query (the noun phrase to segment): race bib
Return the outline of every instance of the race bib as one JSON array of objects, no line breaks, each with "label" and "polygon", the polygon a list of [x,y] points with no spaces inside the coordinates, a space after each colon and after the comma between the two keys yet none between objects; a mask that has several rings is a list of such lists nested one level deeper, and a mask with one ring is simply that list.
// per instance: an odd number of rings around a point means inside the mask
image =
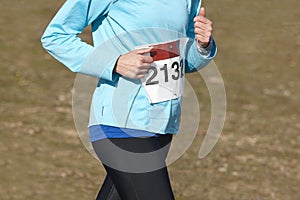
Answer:
[{"label": "race bib", "polygon": [[161,44],[149,45],[153,47],[150,54],[154,61],[151,65],[148,72],[141,80],[142,84],[146,91],[150,102],[155,103],[161,102],[177,98],[183,95],[184,85],[184,62],[183,58],[180,54],[180,39],[175,41],[169,42]]}]

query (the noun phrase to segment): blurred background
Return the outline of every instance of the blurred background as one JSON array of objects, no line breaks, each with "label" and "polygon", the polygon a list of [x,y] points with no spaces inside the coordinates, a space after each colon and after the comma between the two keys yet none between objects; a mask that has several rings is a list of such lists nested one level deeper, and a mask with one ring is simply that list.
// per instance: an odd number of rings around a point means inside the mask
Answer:
[{"label": "blurred background", "polygon": [[[201,110],[201,119],[199,132],[193,144],[183,156],[169,167],[174,192],[177,200],[298,200],[300,196],[299,188],[300,182],[300,120],[299,95],[300,81],[300,4],[298,0],[270,0],[266,1],[256,0],[229,0],[215,1],[204,1],[207,11],[207,15],[214,23],[214,36],[218,45],[218,54],[214,61],[219,68],[225,83],[228,104],[226,122],[221,136],[214,150],[204,159],[198,159],[198,153],[209,123],[210,113],[210,99],[204,82],[196,75],[189,76],[189,80],[200,87],[197,91]],[[62,200],[93,199],[98,191],[105,174],[102,165],[86,151],[77,134],[72,117],[72,88],[76,75],[48,55],[41,47],[40,38],[47,25],[64,1],[28,0],[0,0],[0,73],[1,112],[0,129],[0,200],[32,200],[49,199]],[[89,28],[80,36],[85,40],[91,42]]]}]

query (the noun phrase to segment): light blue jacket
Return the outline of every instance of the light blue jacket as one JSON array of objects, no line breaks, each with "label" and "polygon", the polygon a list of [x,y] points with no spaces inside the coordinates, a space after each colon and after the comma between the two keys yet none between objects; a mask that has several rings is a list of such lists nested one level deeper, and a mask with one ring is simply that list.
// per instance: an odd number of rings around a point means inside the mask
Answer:
[{"label": "light blue jacket", "polygon": [[[170,41],[184,37],[191,38],[183,53],[186,59],[185,72],[187,73],[195,71],[205,66],[212,60],[216,53],[216,46],[214,40],[211,40],[212,48],[209,55],[205,56],[200,54],[194,41],[194,28],[193,18],[197,15],[201,2],[200,0],[178,0],[174,1],[168,0],[67,0],[49,24],[42,38],[42,45],[52,56],[65,65],[72,71],[98,77],[99,81],[94,93],[91,105],[89,125],[102,124],[127,128],[139,129],[159,133],[177,133],[179,129],[181,106],[181,98],[171,100],[153,104],[149,103],[145,90],[138,79],[129,79],[121,76],[113,71],[115,63],[119,56],[141,45]],[[87,25],[92,25],[93,46],[82,41],[78,36]]]}]

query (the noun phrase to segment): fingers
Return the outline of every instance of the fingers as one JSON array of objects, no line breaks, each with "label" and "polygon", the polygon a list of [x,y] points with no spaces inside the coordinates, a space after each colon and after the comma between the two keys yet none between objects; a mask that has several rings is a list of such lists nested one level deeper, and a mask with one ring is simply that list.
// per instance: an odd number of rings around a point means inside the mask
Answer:
[{"label": "fingers", "polygon": [[141,75],[143,76],[148,73],[148,69],[142,69],[138,70],[135,74],[138,76],[142,76]]},{"label": "fingers", "polygon": [[196,28],[204,30],[212,31],[213,30],[212,25],[212,23],[207,23],[207,24],[202,22],[198,22],[198,21],[194,23],[194,27],[196,30]]},{"label": "fingers", "polygon": [[206,42],[207,44],[210,40],[211,35],[212,37],[212,27],[201,26],[199,27],[200,26],[195,26],[194,33],[195,31],[195,38],[200,41],[200,42],[205,44]]},{"label": "fingers", "polygon": [[133,67],[138,68],[149,68],[151,63],[153,62],[153,58],[151,56],[137,55],[136,59],[135,57],[135,61],[132,65]]},{"label": "fingers", "polygon": [[147,47],[149,48],[144,48],[136,50],[133,50],[132,52],[140,55],[139,60],[142,63],[140,64],[145,63],[151,63],[153,62],[153,58],[149,55],[150,56],[146,55],[143,54],[151,53],[149,52],[154,48],[152,47]]},{"label": "fingers", "polygon": [[197,26],[199,28],[203,27],[201,26],[208,27],[212,27],[213,24],[212,21],[211,21],[207,18],[206,17],[206,12],[204,7],[201,7],[199,13],[199,15],[194,18],[195,27]]},{"label": "fingers", "polygon": [[149,56],[141,56],[142,62],[141,62],[137,65],[135,65],[137,66],[133,68],[135,76],[134,78],[142,78],[147,74],[150,67],[151,67],[151,63],[153,62],[153,58]]},{"label": "fingers", "polygon": [[195,38],[199,41],[201,45],[206,46],[209,42],[212,35],[213,27],[213,22],[206,18],[206,12],[204,7],[202,7],[201,9],[200,7],[199,15],[194,18],[194,26]]},{"label": "fingers", "polygon": [[142,54],[141,55],[143,54],[150,53],[150,51],[154,48],[152,47],[146,47],[148,48],[144,48],[135,50],[132,51],[138,54]]},{"label": "fingers", "polygon": [[153,58],[149,55],[143,55],[150,52],[152,48],[146,48],[142,49],[134,50],[125,54],[120,56],[116,64],[115,68],[116,72],[122,75],[127,77],[136,79],[139,78],[143,78],[148,71],[152,62],[153,62]]},{"label": "fingers", "polygon": [[141,69],[145,69],[147,70],[151,67],[151,63],[144,63],[138,67]]},{"label": "fingers", "polygon": [[210,37],[212,33],[212,29],[210,28],[205,29],[203,28],[197,28],[199,27],[195,28],[195,29],[194,31],[196,35],[197,34],[201,35],[205,37],[206,36]]},{"label": "fingers", "polygon": [[213,25],[212,21],[202,16],[197,16],[194,18],[194,22],[195,26],[197,23],[198,27],[200,25],[209,27]]},{"label": "fingers", "polygon": [[150,56],[141,55],[141,62],[144,63],[148,63],[149,64],[153,62],[153,58]]},{"label": "fingers", "polygon": [[210,36],[211,38],[212,32],[210,31],[205,30],[197,28],[195,30],[196,35],[195,33],[195,38],[202,43],[204,43],[204,44],[209,42],[210,40]]},{"label": "fingers", "polygon": [[148,72],[150,65],[148,66],[143,66],[132,68],[131,69],[126,71],[126,73],[127,77],[132,78],[143,78]]}]

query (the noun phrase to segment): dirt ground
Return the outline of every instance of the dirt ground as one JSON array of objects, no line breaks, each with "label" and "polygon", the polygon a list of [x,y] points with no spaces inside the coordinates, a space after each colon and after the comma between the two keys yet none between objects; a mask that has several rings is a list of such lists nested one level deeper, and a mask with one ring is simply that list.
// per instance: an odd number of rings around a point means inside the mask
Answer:
[{"label": "dirt ground", "polygon": [[[299,188],[300,182],[300,165],[299,161],[300,147],[300,120],[299,95],[300,83],[300,4],[298,0],[271,0],[267,1],[255,0],[226,0],[224,1],[205,1],[208,17],[214,21],[214,35],[218,45],[218,54],[215,60],[225,83],[228,104],[226,122],[221,136],[214,150],[204,159],[198,159],[198,152],[208,126],[210,115],[210,100],[203,80],[194,74],[189,77],[192,83],[199,85],[198,93],[201,110],[201,120],[199,133],[192,145],[181,158],[169,166],[170,176],[177,200],[298,200],[300,196]],[[76,132],[72,114],[72,91],[75,75],[48,55],[41,47],[40,38],[46,26],[63,1],[29,0],[0,0],[0,40],[1,102],[0,131],[1,135],[0,146],[0,200],[38,200],[42,199],[67,200],[93,200],[104,177],[105,173],[100,163],[89,154],[82,144]],[[89,34],[85,33],[82,37],[89,40]]]}]

